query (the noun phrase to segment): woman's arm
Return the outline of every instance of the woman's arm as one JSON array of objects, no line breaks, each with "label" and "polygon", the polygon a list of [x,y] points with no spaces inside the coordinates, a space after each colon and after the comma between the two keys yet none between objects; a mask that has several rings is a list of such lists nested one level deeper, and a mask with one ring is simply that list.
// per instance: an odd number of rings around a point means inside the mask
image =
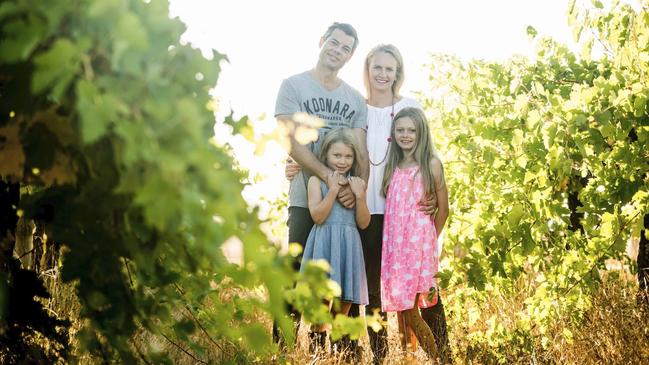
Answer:
[{"label": "woman's arm", "polygon": [[435,181],[437,208],[434,218],[434,222],[438,237],[439,237],[443,229],[449,214],[449,197],[444,175],[443,166],[441,162],[438,158],[433,158],[431,161],[431,167]]},{"label": "woman's arm", "polygon": [[336,200],[340,186],[337,181],[342,177],[339,173],[334,173],[328,176],[333,184],[325,196],[323,198],[320,186],[320,179],[314,175],[308,180],[308,205],[310,213],[314,223],[319,224],[324,223],[331,211]]},{"label": "woman's arm", "polygon": [[356,206],[355,215],[357,226],[361,229],[365,229],[369,225],[371,216],[367,205],[366,198],[366,182],[361,178],[356,176],[348,178],[351,189],[354,194],[356,198]]}]

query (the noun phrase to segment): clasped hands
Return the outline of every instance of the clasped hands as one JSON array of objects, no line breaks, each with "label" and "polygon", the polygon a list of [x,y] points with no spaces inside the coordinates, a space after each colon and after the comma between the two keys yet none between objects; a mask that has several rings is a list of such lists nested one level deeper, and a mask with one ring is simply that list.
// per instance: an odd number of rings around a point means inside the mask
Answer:
[{"label": "clasped hands", "polygon": [[[366,187],[365,183],[362,179],[358,178],[353,179],[353,178],[348,179],[341,174],[336,172],[333,172],[328,175],[326,183],[329,189],[335,189],[338,191],[337,200],[347,209],[355,207],[356,197],[354,193],[354,185],[356,191],[358,191],[364,196]],[[285,172],[285,176],[290,182],[301,169],[300,165],[290,157],[286,158]],[[362,189],[360,186],[362,183]]]},{"label": "clasped hands", "polygon": [[337,171],[332,171],[327,177],[327,187],[337,193],[337,199],[344,207],[349,209],[354,207],[357,199],[365,199],[366,189],[366,183],[362,178],[353,176],[346,177]]}]

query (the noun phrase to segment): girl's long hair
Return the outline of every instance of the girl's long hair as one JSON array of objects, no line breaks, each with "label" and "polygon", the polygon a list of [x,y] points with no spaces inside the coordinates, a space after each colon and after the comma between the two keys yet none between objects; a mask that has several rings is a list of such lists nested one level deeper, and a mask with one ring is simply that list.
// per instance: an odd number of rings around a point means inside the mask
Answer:
[{"label": "girl's long hair", "polygon": [[352,149],[354,154],[354,161],[349,172],[352,176],[359,176],[360,171],[358,161],[358,157],[360,154],[359,142],[350,128],[335,128],[327,133],[324,138],[320,149],[319,156],[320,161],[327,166],[327,154],[332,144],[340,142]]},{"label": "girl's long hair", "polygon": [[399,118],[408,117],[414,122],[416,131],[416,140],[415,149],[413,156],[419,167],[419,173],[421,173],[423,178],[424,190],[426,196],[431,196],[435,194],[434,179],[430,162],[433,157],[439,158],[438,154],[433,144],[428,124],[424,112],[418,108],[408,107],[402,109],[394,116],[391,129],[391,140],[383,179],[381,192],[384,197],[387,196],[388,187],[393,174],[400,161],[404,158],[404,153],[397,143],[395,136],[395,123]]},{"label": "girl's long hair", "polygon": [[371,100],[371,88],[369,78],[369,71],[370,63],[375,54],[380,53],[385,53],[390,55],[395,58],[397,65],[395,81],[392,85],[392,89],[393,97],[397,97],[399,95],[399,91],[404,81],[405,75],[403,59],[397,47],[391,44],[380,44],[372,49],[365,58],[364,67],[364,84],[366,91],[367,99]]}]

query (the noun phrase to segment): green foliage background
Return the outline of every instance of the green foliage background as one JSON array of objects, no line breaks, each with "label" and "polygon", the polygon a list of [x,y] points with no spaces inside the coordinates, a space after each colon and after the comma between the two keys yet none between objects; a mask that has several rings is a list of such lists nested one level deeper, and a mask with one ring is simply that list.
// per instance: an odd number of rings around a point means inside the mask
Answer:
[{"label": "green foliage background", "polygon": [[[607,9],[597,0],[583,10],[571,1],[567,15],[582,48],[579,56],[548,38],[536,39],[537,56],[534,62],[518,56],[503,64],[478,60],[466,63],[449,56],[435,56],[430,66],[431,90],[423,93],[428,113],[437,124],[433,129],[436,142],[446,156],[445,164],[452,205],[446,248],[453,251],[448,269],[440,273],[444,287],[450,288],[451,311],[458,314],[455,325],[469,329],[479,318],[481,309],[491,297],[515,298],[522,295],[525,305],[517,310],[514,318],[492,318],[488,330],[470,333],[469,337],[492,348],[496,354],[514,346],[522,352],[531,351],[532,336],[541,335],[544,346],[557,334],[550,333],[558,318],[571,318],[577,322],[590,303],[590,295],[599,282],[599,269],[604,269],[607,258],[623,259],[627,240],[639,238],[649,199],[649,110],[649,4],[644,0],[638,9],[615,2]],[[591,56],[594,46],[602,51],[600,57]],[[530,26],[527,33],[534,39],[536,31]],[[564,338],[570,342],[572,333],[563,333]],[[500,357],[497,361],[514,361]]]}]

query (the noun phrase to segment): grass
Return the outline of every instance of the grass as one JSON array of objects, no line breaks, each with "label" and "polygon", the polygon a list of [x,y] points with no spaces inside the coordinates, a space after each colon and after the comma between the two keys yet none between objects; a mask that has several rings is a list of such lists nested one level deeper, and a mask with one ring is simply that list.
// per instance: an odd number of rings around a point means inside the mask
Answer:
[{"label": "grass", "polygon": [[[464,320],[464,313],[455,313],[452,309],[451,299],[446,299],[450,338],[455,364],[645,364],[649,363],[649,306],[639,299],[637,281],[627,275],[605,275],[602,284],[592,298],[592,307],[585,313],[583,321],[577,322],[568,318],[561,318],[553,327],[551,341],[544,347],[540,338],[527,336],[523,345],[516,341],[495,346],[472,335],[489,327],[489,318],[504,322],[512,321],[512,316],[522,305],[527,293],[523,292],[511,297],[494,297],[483,307],[478,319],[470,326],[457,322]],[[50,271],[45,281],[53,297],[45,303],[52,313],[72,319],[71,331],[73,352],[79,364],[102,362],[79,351],[74,335],[81,327],[79,308],[73,285],[60,283],[56,272]],[[319,354],[316,358],[307,351],[306,326],[302,326],[298,336],[298,343],[293,350],[283,352],[274,359],[257,359],[255,363],[300,364],[344,364],[344,359],[338,354]],[[199,362],[180,348],[188,349],[188,346],[140,330],[133,338],[135,348],[143,349],[152,346],[167,354],[174,364],[194,364]],[[200,359],[213,363],[232,361],[232,363],[246,363],[251,358],[241,357],[235,344],[215,340],[200,332],[190,340],[203,346],[205,350]],[[388,318],[390,354],[384,365],[430,363],[422,349],[418,349],[414,358],[406,358],[401,351],[396,329],[396,315],[390,314]],[[366,334],[359,342],[364,351],[360,363],[367,364],[372,362]],[[260,315],[255,320],[263,321],[270,328],[270,319]],[[185,315],[180,308],[176,314],[179,318]],[[570,340],[565,336],[566,330],[572,334]]]}]

